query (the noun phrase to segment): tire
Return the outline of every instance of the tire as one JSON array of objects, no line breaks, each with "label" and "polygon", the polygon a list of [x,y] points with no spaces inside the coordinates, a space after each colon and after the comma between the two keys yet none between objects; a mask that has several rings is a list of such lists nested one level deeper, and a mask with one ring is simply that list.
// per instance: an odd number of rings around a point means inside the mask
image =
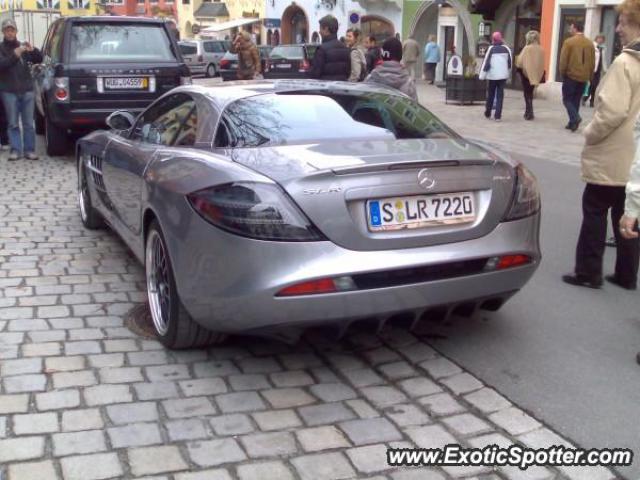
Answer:
[{"label": "tire", "polygon": [[211,78],[215,77],[217,73],[216,68],[214,64],[208,64],[205,71],[205,77],[207,78]]},{"label": "tire", "polygon": [[47,155],[54,156],[62,156],[68,153],[69,149],[68,132],[64,129],[57,126],[51,121],[49,117],[45,117],[45,130],[44,134],[45,138],[46,150]]},{"label": "tire", "polygon": [[88,182],[84,165],[80,158],[78,161],[78,201],[81,219],[84,226],[88,229],[93,230],[102,228],[105,224],[102,215],[93,207],[88,186]]},{"label": "tire", "polygon": [[36,107],[34,117],[36,134],[41,135],[45,134],[45,120],[44,118],[39,112]]},{"label": "tire", "polygon": [[227,337],[223,334],[211,332],[201,326],[192,319],[180,301],[177,291],[174,274],[163,234],[157,221],[153,220],[150,226],[145,243],[145,272],[148,294],[149,304],[154,327],[159,340],[165,347],[172,349],[184,349],[201,347],[221,342]]}]

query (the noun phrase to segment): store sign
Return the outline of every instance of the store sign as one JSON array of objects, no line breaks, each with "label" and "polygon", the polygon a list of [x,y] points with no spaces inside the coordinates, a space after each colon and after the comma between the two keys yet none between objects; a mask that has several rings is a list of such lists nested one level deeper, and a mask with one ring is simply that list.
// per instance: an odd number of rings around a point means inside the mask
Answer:
[{"label": "store sign", "polygon": [[452,55],[447,65],[447,76],[462,76],[464,72],[464,67],[462,59],[459,55]]},{"label": "store sign", "polygon": [[281,28],[281,20],[278,18],[273,19],[269,18],[265,18],[264,20],[263,18],[263,24],[265,28],[272,28],[270,29],[277,28]]}]

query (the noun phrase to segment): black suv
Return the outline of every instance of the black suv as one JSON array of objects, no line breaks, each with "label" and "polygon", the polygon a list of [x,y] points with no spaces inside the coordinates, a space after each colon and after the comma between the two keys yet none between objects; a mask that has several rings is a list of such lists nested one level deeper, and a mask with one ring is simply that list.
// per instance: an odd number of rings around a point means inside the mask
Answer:
[{"label": "black suv", "polygon": [[318,47],[316,44],[297,44],[293,45],[281,45],[274,47],[264,68],[264,79],[279,79],[308,78],[309,72],[311,68],[313,57]]},{"label": "black suv", "polygon": [[90,17],[66,17],[58,19],[49,28],[43,46],[43,63],[34,68],[36,91],[36,131],[45,134],[47,155],[60,155],[65,154],[69,146],[69,133],[82,132],[103,127],[107,116],[117,110],[140,112],[159,96],[178,85],[191,83],[190,72],[183,60],[175,38],[166,22],[162,20],[136,17],[94,16]]}]

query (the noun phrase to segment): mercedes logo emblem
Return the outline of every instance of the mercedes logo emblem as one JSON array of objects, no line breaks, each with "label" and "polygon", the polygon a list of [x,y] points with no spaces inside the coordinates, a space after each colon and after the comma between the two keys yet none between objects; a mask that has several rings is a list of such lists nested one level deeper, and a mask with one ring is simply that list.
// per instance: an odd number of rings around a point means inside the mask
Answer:
[{"label": "mercedes logo emblem", "polygon": [[419,171],[418,176],[418,184],[423,188],[427,190],[431,189],[435,186],[436,182],[434,178],[430,174],[430,170],[425,168]]}]

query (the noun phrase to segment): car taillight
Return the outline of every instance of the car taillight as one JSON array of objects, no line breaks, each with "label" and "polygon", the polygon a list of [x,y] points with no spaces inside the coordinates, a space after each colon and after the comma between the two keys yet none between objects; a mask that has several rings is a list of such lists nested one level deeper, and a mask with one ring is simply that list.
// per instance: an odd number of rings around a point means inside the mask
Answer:
[{"label": "car taillight", "polygon": [[69,77],[56,77],[54,80],[54,95],[57,101],[62,102],[68,102],[70,97],[69,88]]},{"label": "car taillight", "polygon": [[198,55],[197,57],[197,61],[199,62],[203,62],[204,61],[203,59],[203,55]]},{"label": "car taillight", "polygon": [[231,233],[255,239],[279,241],[316,241],[326,239],[299,209],[283,190],[273,184],[253,182],[235,182],[193,192],[186,196],[192,207],[208,222]]},{"label": "car taillight", "polygon": [[307,61],[309,60],[304,59],[301,64],[299,70],[299,72],[307,72],[310,68],[310,63]]},{"label": "car taillight", "polygon": [[488,259],[484,269],[488,271],[502,270],[514,267],[525,265],[532,263],[532,259],[530,256],[521,254],[514,254],[510,255],[506,255],[498,257],[492,257]]},{"label": "car taillight", "polygon": [[279,291],[276,295],[278,297],[286,297],[302,295],[321,294],[342,292],[346,291],[357,290],[357,286],[350,276],[343,276],[345,277],[327,278],[319,279],[298,283],[285,288]]},{"label": "car taillight", "polygon": [[535,214],[540,210],[541,204],[540,196],[536,178],[523,164],[518,164],[515,169],[515,175],[516,179],[512,203],[510,208],[503,221],[510,221],[522,218]]},{"label": "car taillight", "polygon": [[219,63],[220,68],[225,69],[229,68],[231,62],[227,59],[221,59]]}]

